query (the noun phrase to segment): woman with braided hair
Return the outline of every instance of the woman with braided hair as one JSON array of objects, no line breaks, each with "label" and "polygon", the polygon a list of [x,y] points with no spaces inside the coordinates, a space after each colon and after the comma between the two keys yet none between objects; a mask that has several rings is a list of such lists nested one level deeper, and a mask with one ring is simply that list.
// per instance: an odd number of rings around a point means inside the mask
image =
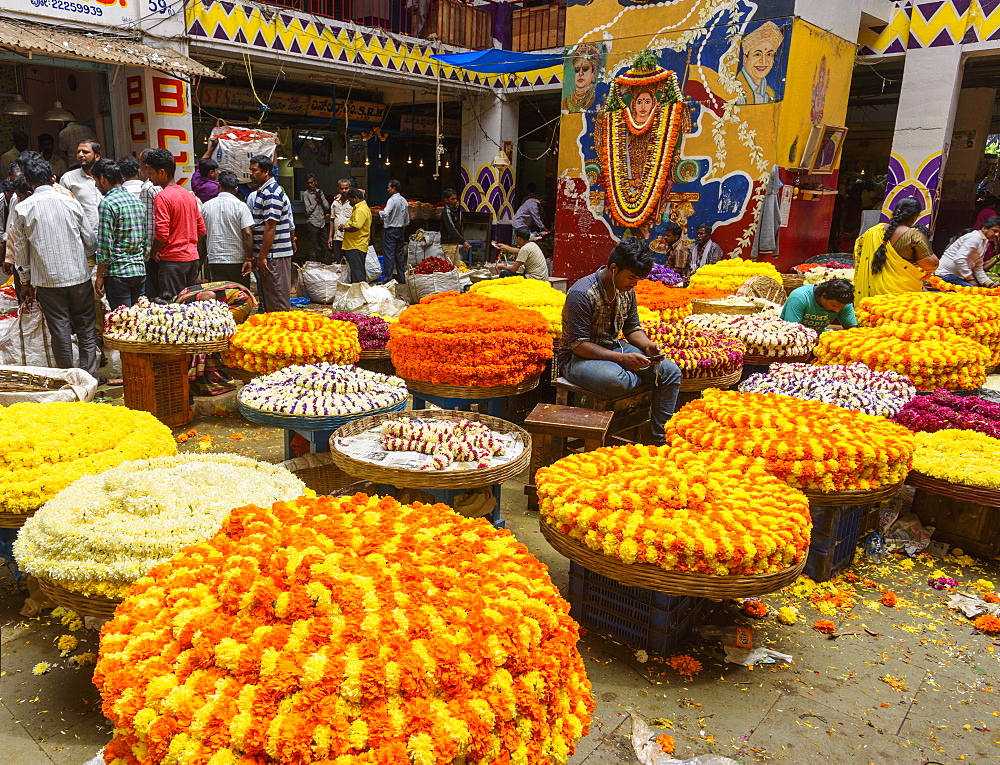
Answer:
[{"label": "woman with braided hair", "polygon": [[934,272],[938,265],[938,259],[934,254],[928,238],[915,224],[923,212],[923,207],[917,198],[907,197],[900,200],[894,209],[891,221],[887,224],[881,223],[867,230],[857,241],[855,248],[855,280],[856,296],[858,300],[872,296],[922,290],[924,277]]}]

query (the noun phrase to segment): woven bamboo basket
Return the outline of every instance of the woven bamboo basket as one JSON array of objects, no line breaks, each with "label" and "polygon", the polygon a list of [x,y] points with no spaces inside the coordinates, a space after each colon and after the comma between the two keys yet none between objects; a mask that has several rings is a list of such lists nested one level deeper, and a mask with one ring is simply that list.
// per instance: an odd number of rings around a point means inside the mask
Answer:
[{"label": "woven bamboo basket", "polygon": [[68,383],[64,380],[33,374],[26,372],[8,369],[0,369],[0,391],[7,392],[38,392],[58,390]]},{"label": "woven bamboo basket", "polygon": [[962,485],[938,479],[916,471],[910,471],[905,484],[932,494],[993,507],[1000,507],[1000,490]]},{"label": "woven bamboo basket", "polygon": [[198,354],[219,352],[227,350],[230,344],[229,338],[213,341],[182,343],[169,344],[119,340],[105,335],[104,343],[107,348],[115,350],[136,353],[168,354],[172,355],[185,354]]},{"label": "woven bamboo basket", "polygon": [[794,582],[804,568],[806,559],[790,567],[774,573],[743,576],[720,576],[693,572],[687,573],[667,570],[645,563],[627,564],[618,559],[593,551],[582,542],[559,532],[546,522],[544,518],[540,518],[540,532],[555,550],[566,557],[591,571],[614,580],[625,586],[635,586],[655,590],[670,595],[700,597],[718,601],[740,598],[761,596],[778,590]]},{"label": "woven bamboo basket", "polygon": [[27,519],[34,515],[35,511],[33,510],[25,513],[0,512],[0,528],[21,528]]},{"label": "woven bamboo basket", "polygon": [[540,376],[534,376],[514,386],[483,387],[461,386],[442,384],[436,384],[424,381],[406,379],[407,388],[413,393],[421,393],[445,398],[482,399],[515,396],[532,390],[539,385]]},{"label": "woven bamboo basket", "polygon": [[359,360],[375,360],[390,359],[390,353],[388,349],[373,349],[369,350],[361,350]]},{"label": "woven bamboo basket", "polygon": [[781,283],[770,277],[761,275],[748,278],[736,292],[736,296],[762,298],[782,306],[787,298],[787,293]]},{"label": "woven bamboo basket", "polygon": [[807,490],[801,490],[807,497],[811,505],[828,507],[833,506],[870,504],[889,500],[896,496],[902,488],[905,482],[901,482],[889,486],[885,486],[874,490],[860,491],[815,492]]},{"label": "woven bamboo basket", "polygon": [[812,351],[808,354],[795,356],[763,356],[748,354],[744,354],[744,366],[755,365],[770,365],[776,363],[805,363],[810,361],[813,357]]},{"label": "woven bamboo basket", "polygon": [[51,581],[41,577],[37,577],[38,584],[43,593],[51,600],[57,604],[73,611],[83,618],[88,616],[100,619],[108,619],[113,618],[116,608],[123,600],[111,599],[95,596],[86,596],[70,591]]},{"label": "woven bamboo basket", "polygon": [[716,300],[700,299],[692,299],[692,314],[717,314],[740,315],[750,315],[760,313],[763,309],[757,306],[735,305],[727,304]]},{"label": "woven bamboo basket", "polygon": [[257,424],[291,430],[314,431],[334,430],[359,418],[375,414],[397,412],[405,410],[409,398],[404,396],[403,400],[392,406],[364,412],[339,416],[312,416],[294,415],[257,410],[244,404],[241,399],[237,397],[237,405],[240,412],[246,419]]},{"label": "woven bamboo basket", "polygon": [[501,483],[523,472],[529,464],[532,446],[531,437],[526,431],[514,424],[485,414],[436,410],[415,410],[406,414],[420,419],[469,420],[480,422],[499,433],[516,433],[524,446],[520,455],[506,464],[490,468],[448,471],[429,470],[423,471],[388,467],[356,459],[341,451],[337,446],[337,439],[360,434],[386,421],[399,418],[394,414],[381,414],[357,420],[341,427],[330,438],[330,453],[336,465],[347,473],[373,482],[386,484],[400,488],[437,490],[477,488]]},{"label": "woven bamboo basket", "polygon": [[799,287],[804,286],[806,277],[806,274],[794,273],[785,273],[781,274],[784,290],[787,295]]},{"label": "woven bamboo basket", "polygon": [[332,455],[328,452],[307,454],[300,457],[285,461],[279,464],[300,479],[310,489],[321,495],[339,496],[356,493],[351,487],[366,482],[357,482],[355,478],[345,473],[333,463]]},{"label": "woven bamboo basket", "polygon": [[680,392],[692,392],[705,390],[711,388],[727,388],[739,382],[742,372],[742,368],[730,374],[716,377],[692,378],[682,378],[680,384]]}]

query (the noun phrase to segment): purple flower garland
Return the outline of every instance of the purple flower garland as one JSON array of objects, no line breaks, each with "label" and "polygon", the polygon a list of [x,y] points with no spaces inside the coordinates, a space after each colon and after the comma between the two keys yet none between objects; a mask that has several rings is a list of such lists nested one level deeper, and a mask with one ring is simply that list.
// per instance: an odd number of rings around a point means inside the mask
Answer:
[{"label": "purple flower garland", "polygon": [[374,316],[351,313],[333,313],[328,317],[333,320],[352,322],[357,325],[361,350],[385,350],[388,340],[388,322],[381,318]]},{"label": "purple flower garland", "polygon": [[974,431],[996,438],[1000,438],[1000,406],[978,397],[970,396],[958,396],[940,388],[931,395],[918,396],[907,403],[895,418],[896,422],[916,432],[935,432],[946,429],[957,429]]},{"label": "purple flower garland", "polygon": [[681,284],[683,280],[681,276],[674,271],[662,265],[656,264],[646,279],[653,281],[657,281],[669,286],[675,286]]}]

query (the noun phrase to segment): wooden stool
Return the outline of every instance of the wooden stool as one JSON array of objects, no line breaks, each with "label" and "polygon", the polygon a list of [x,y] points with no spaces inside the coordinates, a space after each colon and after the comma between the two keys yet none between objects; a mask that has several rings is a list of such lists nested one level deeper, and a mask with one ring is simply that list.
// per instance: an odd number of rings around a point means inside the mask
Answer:
[{"label": "wooden stool", "polygon": [[[650,410],[653,388],[652,384],[643,384],[617,397],[605,397],[577,386],[570,382],[564,377],[560,377],[553,383],[557,390],[556,404],[575,406],[599,412],[612,412],[614,416],[611,425],[605,438],[605,445],[616,443],[636,443],[640,441],[638,435],[643,427],[648,424],[650,417]],[[635,431],[630,438],[626,434],[630,431]]]},{"label": "wooden stool", "polygon": [[569,440],[583,440],[583,451],[595,450],[604,444],[614,413],[609,411],[598,411],[555,404],[540,403],[536,405],[524,421],[523,428],[533,435],[533,442],[528,483],[525,487],[529,509],[537,511],[538,505],[535,483],[535,474],[538,469],[550,465],[567,454]]}]

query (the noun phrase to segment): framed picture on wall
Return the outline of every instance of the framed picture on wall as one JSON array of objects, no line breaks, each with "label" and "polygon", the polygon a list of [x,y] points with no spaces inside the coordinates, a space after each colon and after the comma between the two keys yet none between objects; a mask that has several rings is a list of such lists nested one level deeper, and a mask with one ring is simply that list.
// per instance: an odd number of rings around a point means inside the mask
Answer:
[{"label": "framed picture on wall", "polygon": [[818,146],[812,160],[809,172],[813,174],[831,174],[839,163],[847,130],[847,127],[824,125]]},{"label": "framed picture on wall", "polygon": [[821,139],[824,129],[824,125],[813,125],[810,133],[806,141],[800,157],[795,156],[798,139],[797,137],[790,152],[789,160],[794,163],[788,169],[797,171],[808,172],[811,166]]}]

